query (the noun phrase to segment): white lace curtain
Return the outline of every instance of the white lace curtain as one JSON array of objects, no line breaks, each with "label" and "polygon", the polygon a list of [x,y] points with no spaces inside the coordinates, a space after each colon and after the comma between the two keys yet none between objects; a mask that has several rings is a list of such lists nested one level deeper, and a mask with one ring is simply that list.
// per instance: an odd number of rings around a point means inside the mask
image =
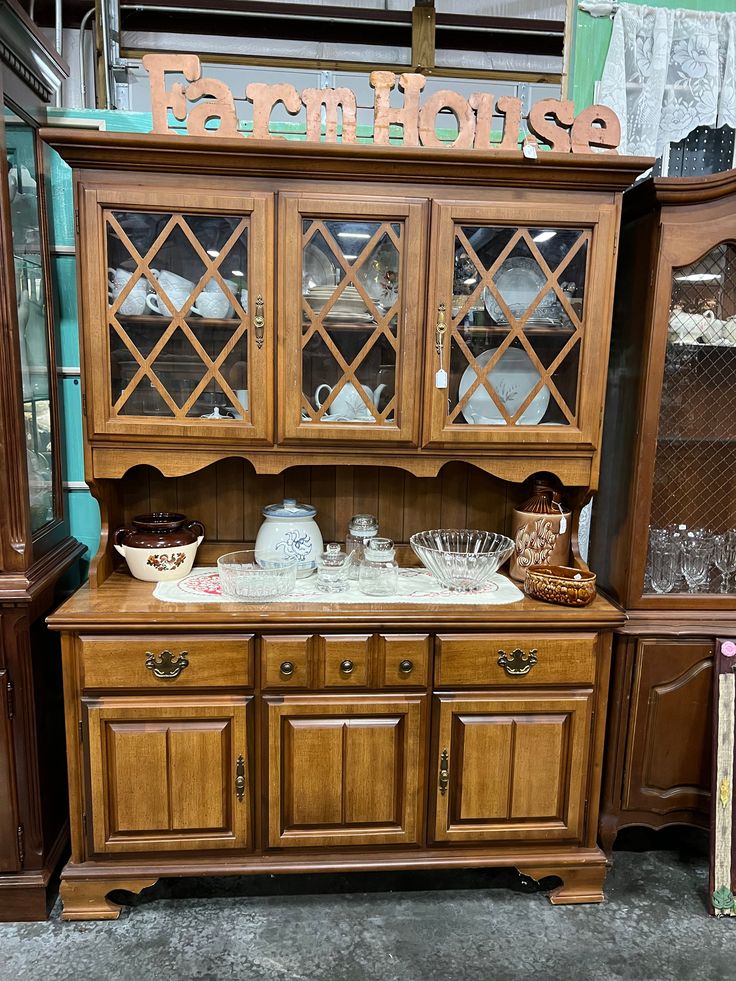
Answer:
[{"label": "white lace curtain", "polygon": [[660,156],[670,143],[683,139],[698,126],[718,127],[726,125],[736,128],[736,13],[720,13],[594,2],[579,5],[596,16],[615,11],[612,36],[597,101],[614,109],[622,123],[621,153]]}]

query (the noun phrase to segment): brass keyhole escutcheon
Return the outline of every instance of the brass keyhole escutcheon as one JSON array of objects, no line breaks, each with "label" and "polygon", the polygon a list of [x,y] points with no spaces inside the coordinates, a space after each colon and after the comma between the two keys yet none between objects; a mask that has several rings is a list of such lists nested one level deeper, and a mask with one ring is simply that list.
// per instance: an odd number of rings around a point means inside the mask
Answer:
[{"label": "brass keyhole escutcheon", "polygon": [[245,761],[243,755],[238,755],[236,763],[236,777],[235,784],[237,801],[242,802],[245,794]]},{"label": "brass keyhole escutcheon", "polygon": [[295,668],[293,662],[289,661],[283,661],[280,666],[280,673],[285,677],[289,677],[294,674]]},{"label": "brass keyhole escutcheon", "polygon": [[340,667],[340,671],[344,674],[349,675],[354,671],[355,664],[350,660],[346,660],[341,661]]},{"label": "brass keyhole escutcheon", "polygon": [[449,758],[447,749],[443,749],[440,762],[439,779],[439,791],[442,796],[446,795],[449,782]]}]

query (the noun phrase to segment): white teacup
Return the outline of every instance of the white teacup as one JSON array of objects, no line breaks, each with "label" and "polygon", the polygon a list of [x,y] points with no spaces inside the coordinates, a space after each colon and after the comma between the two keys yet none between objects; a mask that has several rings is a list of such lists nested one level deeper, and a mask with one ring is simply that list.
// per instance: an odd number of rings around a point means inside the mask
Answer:
[{"label": "white teacup", "polygon": [[[244,410],[249,410],[249,393],[247,389],[235,389],[234,393]],[[244,417],[237,411],[237,407],[233,407],[233,411],[236,418],[242,419]]]},{"label": "white teacup", "polygon": [[[230,318],[233,314],[233,308],[228,295],[216,280],[212,279],[206,283],[204,290],[204,294],[220,297],[227,303],[227,313],[220,315],[225,318]],[[228,280],[224,280],[227,287],[236,298],[238,297],[238,286],[234,281]]]},{"label": "white teacup", "polygon": [[[145,279],[141,278],[132,288],[118,309],[119,313],[125,316],[134,316],[142,314],[145,310],[148,287]],[[121,268],[113,269],[108,267],[108,295],[111,303],[118,297],[134,274]]]},{"label": "white teacup", "polygon": [[671,313],[669,324],[671,330],[676,336],[679,342],[685,344],[693,344],[698,342],[705,333],[710,323],[716,319],[713,311],[707,310],[702,313],[686,313],[677,308]]},{"label": "white teacup", "polygon": [[[155,293],[151,293],[146,296],[146,303],[151,310],[157,314],[163,316],[171,316],[169,309],[161,298]],[[181,309],[187,302],[190,294],[188,290],[181,291],[169,289],[165,292],[177,311]]]},{"label": "white teacup", "polygon": [[192,312],[204,318],[217,319],[225,319],[231,316],[232,312],[232,307],[226,295],[220,290],[217,292],[206,290],[200,293],[191,309]]},{"label": "white teacup", "polygon": [[720,342],[724,335],[724,331],[725,323],[714,316],[707,318],[707,322],[704,327],[702,334],[703,339],[705,343],[716,344]]},{"label": "white teacup", "polygon": [[186,290],[190,293],[193,289],[195,284],[186,278],[167,270],[151,269],[151,273],[167,293],[172,289],[176,291],[182,291]]}]

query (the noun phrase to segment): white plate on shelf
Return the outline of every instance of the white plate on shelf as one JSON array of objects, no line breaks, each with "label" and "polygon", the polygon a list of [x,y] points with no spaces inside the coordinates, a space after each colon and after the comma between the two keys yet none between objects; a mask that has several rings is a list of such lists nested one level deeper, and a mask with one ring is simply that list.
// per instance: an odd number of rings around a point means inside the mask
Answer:
[{"label": "white plate on shelf", "polygon": [[[519,257],[506,260],[494,279],[495,285],[512,314],[516,317],[522,316],[546,285],[547,279],[536,261],[529,257]],[[484,304],[489,315],[496,321],[505,321],[505,316],[500,306],[489,289],[485,287],[482,294]]]},{"label": "white plate on shelf", "polygon": [[[540,376],[526,352],[517,348],[508,348],[487,377],[509,415],[513,416],[527,396],[540,380]],[[462,413],[467,422],[471,424],[506,425],[505,419],[484,387],[480,384],[470,397]],[[540,423],[546,412],[551,396],[546,384],[539,391],[515,425],[536,425]],[[458,400],[462,400],[477,377],[473,366],[468,365],[460,381]],[[494,348],[482,352],[476,359],[481,370],[486,366],[495,352]]]},{"label": "white plate on shelf", "polygon": [[303,255],[303,292],[306,293],[311,289],[327,286],[334,288],[335,275],[337,267],[321,249],[314,243],[310,242],[306,245]]}]

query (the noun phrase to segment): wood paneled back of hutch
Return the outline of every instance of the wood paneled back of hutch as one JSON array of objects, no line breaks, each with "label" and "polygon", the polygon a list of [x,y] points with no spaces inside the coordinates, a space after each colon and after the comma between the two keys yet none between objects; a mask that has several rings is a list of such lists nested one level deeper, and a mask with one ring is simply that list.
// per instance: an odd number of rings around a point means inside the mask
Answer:
[{"label": "wood paneled back of hutch", "polygon": [[[256,536],[261,508],[287,494],[317,504],[324,538],[341,540],[353,512],[376,512],[382,532],[405,544],[412,531],[444,525],[504,530],[535,472],[555,473],[577,507],[597,484],[621,191],[649,162],[606,155],[541,154],[535,162],[507,153],[46,131],[45,137],[73,166],[78,213],[87,479],[101,505],[103,534],[91,581],[51,621],[63,635],[73,848],[61,885],[67,918],[115,917],[120,908],[104,897],[114,888],[141,889],[160,875],[462,865],[513,865],[538,878],[553,874],[563,880],[553,902],[600,901],[606,861],[596,842],[611,635],[622,613],[601,597],[582,611],[524,598],[499,605],[305,602],[168,604],[116,566],[108,534],[140,510],[176,506],[208,526],[200,563]],[[152,668],[171,664],[164,682]],[[156,760],[141,774],[141,756]]]}]

